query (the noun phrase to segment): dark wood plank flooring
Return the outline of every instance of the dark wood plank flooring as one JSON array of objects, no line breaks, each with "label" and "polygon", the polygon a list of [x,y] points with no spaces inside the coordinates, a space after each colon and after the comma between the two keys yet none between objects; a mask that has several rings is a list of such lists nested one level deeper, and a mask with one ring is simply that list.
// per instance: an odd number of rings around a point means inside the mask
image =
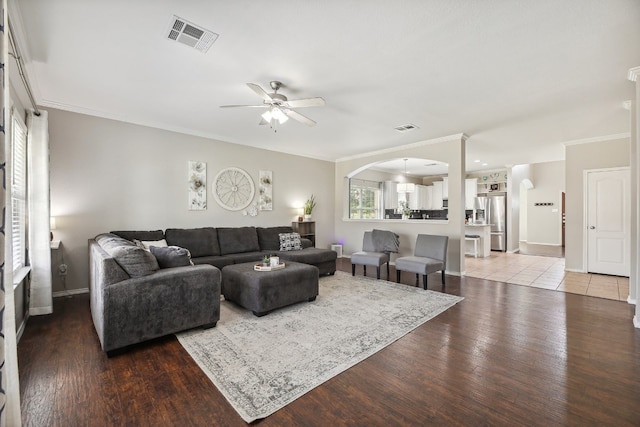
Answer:
[{"label": "dark wood plank flooring", "polygon": [[[627,303],[482,280],[447,276],[446,292],[462,296],[466,299],[371,357],[320,386],[269,417],[255,423],[263,426],[418,425],[471,425],[546,426],[561,425],[640,426],[640,331],[632,327],[633,307]],[[28,426],[239,426],[246,425],[173,336],[138,345],[124,353],[109,359],[101,350],[90,316],[88,294],[54,300],[54,315],[31,317],[18,348],[23,425]],[[441,291],[439,273],[429,276],[429,289]],[[339,260],[339,270],[351,272],[348,259]],[[413,286],[416,277],[406,274],[402,281]],[[375,278],[375,268],[367,274]]]}]

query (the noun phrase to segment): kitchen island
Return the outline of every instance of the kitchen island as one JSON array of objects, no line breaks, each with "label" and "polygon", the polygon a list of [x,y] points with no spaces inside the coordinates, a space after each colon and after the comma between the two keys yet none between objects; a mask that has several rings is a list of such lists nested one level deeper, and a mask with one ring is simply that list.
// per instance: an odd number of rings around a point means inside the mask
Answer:
[{"label": "kitchen island", "polygon": [[[480,237],[477,246],[477,257],[486,257],[490,256],[491,248],[491,226],[488,224],[476,224],[470,223],[465,225],[465,235],[475,235]],[[466,254],[473,254],[474,250],[474,242],[470,240],[465,240],[466,245],[465,250]]]}]

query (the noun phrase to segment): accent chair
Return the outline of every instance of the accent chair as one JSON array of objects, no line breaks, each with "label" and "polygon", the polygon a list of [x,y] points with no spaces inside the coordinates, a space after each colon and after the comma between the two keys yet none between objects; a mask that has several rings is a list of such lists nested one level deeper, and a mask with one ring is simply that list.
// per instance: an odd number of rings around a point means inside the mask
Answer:
[{"label": "accent chair", "polygon": [[444,290],[445,282],[445,275],[446,261],[448,242],[448,236],[418,234],[414,252],[414,256],[400,257],[395,260],[396,275],[397,282],[400,283],[401,271],[411,272],[416,274],[416,286],[419,286],[419,275],[423,274],[423,288],[427,290],[427,278],[428,274],[440,271],[442,272],[442,284]]}]

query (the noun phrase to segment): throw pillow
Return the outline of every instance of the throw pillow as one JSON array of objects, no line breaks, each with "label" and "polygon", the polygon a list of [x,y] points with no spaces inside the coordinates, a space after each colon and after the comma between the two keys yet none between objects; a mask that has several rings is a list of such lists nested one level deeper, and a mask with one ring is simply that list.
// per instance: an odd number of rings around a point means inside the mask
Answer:
[{"label": "throw pillow", "polygon": [[152,254],[145,250],[132,244],[131,246],[120,246],[112,248],[108,251],[115,260],[126,272],[131,277],[138,277],[152,274],[159,269],[156,259]]},{"label": "throw pillow", "polygon": [[191,261],[191,253],[185,248],[174,246],[167,246],[163,247],[157,246],[150,246],[150,252],[156,257],[158,264],[161,269],[193,265]]},{"label": "throw pillow", "polygon": [[134,239],[134,243],[138,246],[148,251],[150,246],[163,247],[167,247],[168,245],[165,239],[163,239],[155,241],[146,241]]},{"label": "throw pillow", "polygon": [[301,250],[302,246],[299,233],[279,233],[280,247],[280,251],[286,251]]}]

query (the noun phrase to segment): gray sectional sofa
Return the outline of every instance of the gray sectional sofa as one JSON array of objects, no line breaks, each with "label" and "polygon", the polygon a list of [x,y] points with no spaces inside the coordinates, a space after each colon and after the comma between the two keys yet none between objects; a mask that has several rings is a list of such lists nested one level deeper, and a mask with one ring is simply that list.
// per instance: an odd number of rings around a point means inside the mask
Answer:
[{"label": "gray sectional sofa", "polygon": [[[114,231],[89,239],[91,311],[94,324],[103,350],[111,354],[114,350],[157,337],[197,327],[213,327],[220,317],[221,269],[228,265],[261,261],[265,255],[277,255],[282,260],[309,264],[317,267],[320,275],[335,274],[337,254],[331,250],[314,248],[308,239],[301,239],[301,250],[280,250],[280,235],[294,232],[290,226],[278,227],[212,227],[185,229],[170,228],[164,231]],[[166,245],[173,247],[171,253],[160,253],[154,242],[159,246]],[[175,247],[187,249],[190,253],[187,259]],[[151,252],[145,250],[141,246],[150,247]]]}]

